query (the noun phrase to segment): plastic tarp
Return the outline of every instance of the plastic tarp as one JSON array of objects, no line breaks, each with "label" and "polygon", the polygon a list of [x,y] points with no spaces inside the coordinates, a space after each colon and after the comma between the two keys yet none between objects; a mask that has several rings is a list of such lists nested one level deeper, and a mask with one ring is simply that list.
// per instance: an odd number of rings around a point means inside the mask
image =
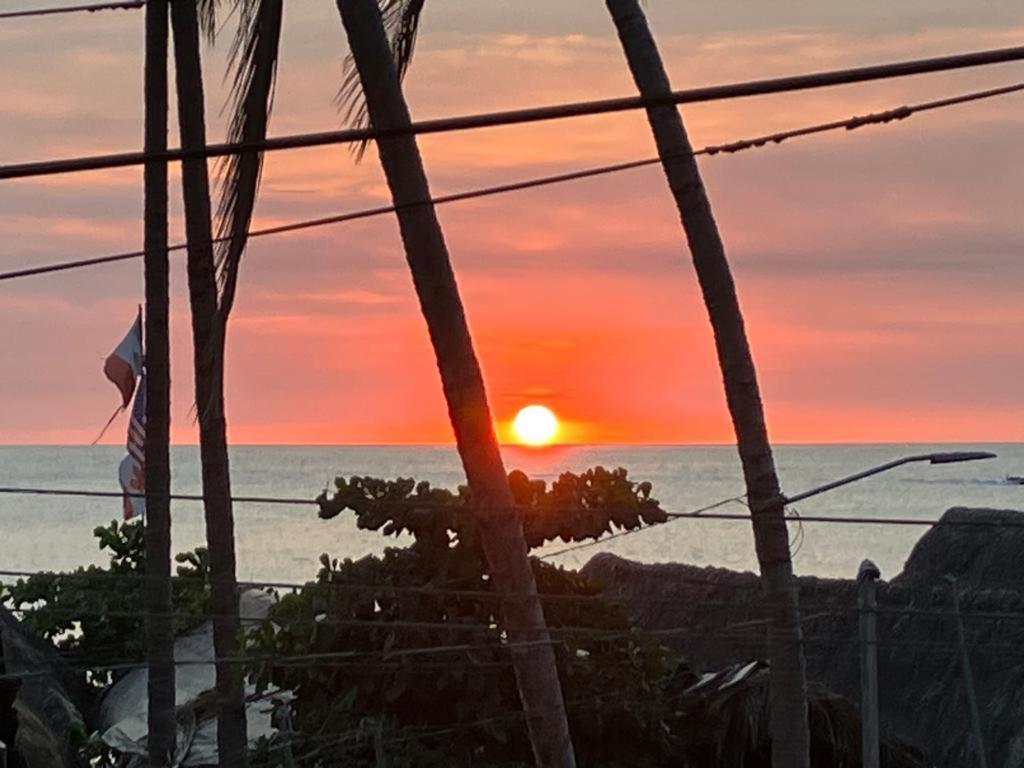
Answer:
[{"label": "plastic tarp", "polygon": [[[191,706],[201,695],[215,687],[215,672],[212,622],[207,622],[195,630],[178,638],[174,645],[176,702],[178,717],[177,747],[174,766],[206,766],[217,765],[217,725],[215,717],[196,722],[193,716],[189,716]],[[146,752],[148,705],[148,668],[139,668],[129,672],[109,688],[100,705],[98,725],[105,743],[119,752],[143,756]],[[247,722],[250,745],[263,736],[269,737],[275,730],[271,720],[272,703],[266,695],[247,704]],[[242,623],[251,625],[265,619],[274,598],[260,590],[249,590],[240,596],[240,614],[247,619]],[[245,693],[251,697],[256,691],[249,685]]]}]

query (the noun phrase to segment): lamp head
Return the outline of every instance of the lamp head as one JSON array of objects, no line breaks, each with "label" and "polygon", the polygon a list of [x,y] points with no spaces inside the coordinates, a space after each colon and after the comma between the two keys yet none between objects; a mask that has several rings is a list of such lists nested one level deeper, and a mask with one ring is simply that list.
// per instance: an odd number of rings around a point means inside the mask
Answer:
[{"label": "lamp head", "polygon": [[996,454],[989,452],[983,452],[979,451],[973,452],[943,452],[930,454],[928,457],[930,464],[939,464],[963,462],[996,458]]}]

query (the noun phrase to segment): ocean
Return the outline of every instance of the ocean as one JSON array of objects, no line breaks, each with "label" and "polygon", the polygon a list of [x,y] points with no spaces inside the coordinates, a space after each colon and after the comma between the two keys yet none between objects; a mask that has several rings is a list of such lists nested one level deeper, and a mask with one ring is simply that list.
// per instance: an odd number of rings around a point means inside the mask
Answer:
[{"label": "ocean", "polygon": [[[795,505],[803,515],[938,518],[950,506],[983,506],[1024,510],[1024,486],[1005,483],[1006,475],[1024,475],[1024,443],[1004,444],[938,445],[909,444],[777,445],[776,461],[784,492],[791,495],[826,482],[906,455],[936,451],[985,450],[998,454],[998,459],[950,465],[912,464],[842,487]],[[230,453],[234,495],[314,498],[339,475],[367,474],[389,478],[412,477],[452,489],[464,480],[455,449],[448,446],[235,446]],[[505,448],[506,465],[550,481],[561,471],[578,471],[597,465],[628,468],[631,479],[653,483],[653,494],[668,511],[686,512],[744,492],[737,453],[731,446],[570,446],[540,449]],[[319,554],[357,558],[395,544],[396,539],[357,529],[348,514],[327,522],[316,518],[316,507],[238,503],[235,507],[239,579],[259,581],[301,582],[315,577]],[[104,561],[91,530],[120,517],[120,499],[0,495],[0,571],[58,570]],[[749,522],[684,519],[554,557],[552,561],[576,568],[602,550],[645,562],[676,562],[757,570]],[[799,574],[851,578],[862,558],[869,557],[880,566],[884,578],[894,577],[926,527],[806,523],[793,561]],[[0,447],[0,486],[117,491],[117,467],[124,450],[118,447]],[[183,551],[203,543],[203,517],[200,503],[179,500],[172,506],[174,551]],[[200,493],[198,449],[178,445],[172,449],[172,485],[177,493]],[[553,552],[566,546],[558,541],[541,552]],[[720,511],[745,512],[735,502]],[[796,545],[796,524],[790,529]]]}]

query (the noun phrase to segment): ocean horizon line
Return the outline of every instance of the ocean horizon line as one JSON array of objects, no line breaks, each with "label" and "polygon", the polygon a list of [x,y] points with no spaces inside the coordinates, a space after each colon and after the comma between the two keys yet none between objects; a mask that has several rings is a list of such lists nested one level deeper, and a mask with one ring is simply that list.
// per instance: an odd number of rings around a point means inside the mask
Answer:
[{"label": "ocean horizon line", "polygon": [[[513,449],[540,453],[570,448],[689,448],[736,447],[736,443],[730,442],[582,442],[578,443],[557,443],[541,446],[536,446],[514,443],[499,443],[502,449]],[[836,441],[772,441],[772,447],[886,446],[985,445],[1023,445],[1024,440],[858,440]],[[230,443],[231,448],[355,448],[366,449],[435,448],[456,449],[455,442],[427,442],[323,443],[319,442],[297,443],[240,443]],[[123,447],[123,442],[105,442],[94,445],[87,443],[0,443],[0,449],[22,448],[112,448]],[[173,442],[170,447],[199,447],[199,442]]]}]

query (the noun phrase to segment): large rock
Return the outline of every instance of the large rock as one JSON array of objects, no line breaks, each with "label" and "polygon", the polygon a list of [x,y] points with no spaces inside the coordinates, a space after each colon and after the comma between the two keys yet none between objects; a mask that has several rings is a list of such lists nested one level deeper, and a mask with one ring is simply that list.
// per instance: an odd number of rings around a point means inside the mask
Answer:
[{"label": "large rock", "polygon": [[[901,574],[878,587],[880,704],[882,719],[892,730],[927,749],[934,764],[943,768],[977,764],[972,745],[963,672],[947,574],[957,577],[962,594],[961,604],[983,727],[989,767],[1016,768],[1024,764],[1024,529],[1000,524],[1024,525],[1023,513],[1006,510],[953,508],[941,518],[945,521],[989,521],[990,526],[940,526],[929,530],[916,545]],[[677,564],[647,565],[600,553],[585,566],[584,573],[604,583],[606,594],[620,596],[641,628],[658,632],[665,642],[685,654],[696,668],[715,669],[740,660],[767,656],[759,582],[755,574]],[[809,679],[858,702],[860,696],[857,585],[852,581],[803,577],[799,582]]]}]

